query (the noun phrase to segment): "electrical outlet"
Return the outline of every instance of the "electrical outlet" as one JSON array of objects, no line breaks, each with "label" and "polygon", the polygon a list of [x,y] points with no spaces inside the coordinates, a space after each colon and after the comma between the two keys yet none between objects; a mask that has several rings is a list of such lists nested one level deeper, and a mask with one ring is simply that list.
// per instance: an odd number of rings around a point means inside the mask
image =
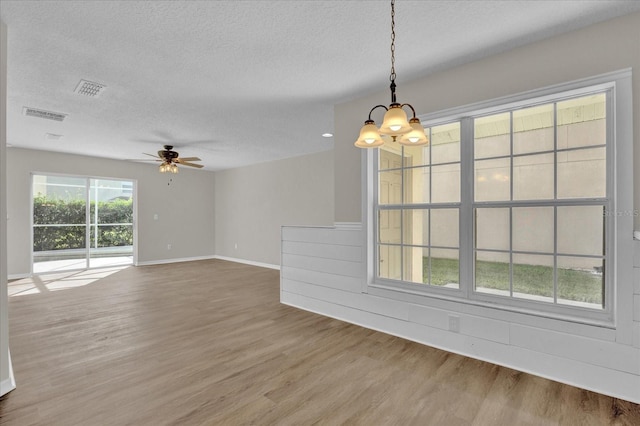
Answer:
[{"label": "electrical outlet", "polygon": [[173,245],[169,244],[167,246],[167,250],[171,250],[172,246]]},{"label": "electrical outlet", "polygon": [[458,333],[460,332],[460,320],[459,316],[449,315],[449,330],[453,332]]},{"label": "electrical outlet", "polygon": [[238,247],[238,245],[236,242],[235,244],[235,249],[239,248]]}]

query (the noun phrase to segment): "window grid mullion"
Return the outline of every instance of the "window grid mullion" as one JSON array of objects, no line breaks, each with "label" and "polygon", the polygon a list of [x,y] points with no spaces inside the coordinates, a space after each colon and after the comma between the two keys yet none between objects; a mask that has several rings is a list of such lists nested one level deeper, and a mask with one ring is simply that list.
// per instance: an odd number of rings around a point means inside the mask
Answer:
[{"label": "window grid mullion", "polygon": [[510,135],[510,170],[510,200],[511,202],[509,208],[509,289],[510,297],[513,297],[513,273],[514,269],[513,260],[513,208],[512,206],[514,190],[513,191],[514,183],[513,185],[514,180],[513,157],[514,134],[513,111],[509,111]]},{"label": "window grid mullion", "polygon": [[460,162],[461,166],[460,173],[460,181],[461,185],[460,192],[459,228],[459,274],[460,288],[468,299],[470,298],[475,287],[474,272],[474,244],[475,226],[473,222],[474,176],[475,165],[474,164],[474,122],[471,117],[461,118],[460,139]]},{"label": "window grid mullion", "polygon": [[[554,205],[553,240],[553,294],[554,304],[558,304],[558,249],[557,247],[558,243],[557,220],[557,205]],[[554,200],[557,200],[558,174],[558,139],[557,116],[557,102],[554,102],[553,109],[554,142]]]}]

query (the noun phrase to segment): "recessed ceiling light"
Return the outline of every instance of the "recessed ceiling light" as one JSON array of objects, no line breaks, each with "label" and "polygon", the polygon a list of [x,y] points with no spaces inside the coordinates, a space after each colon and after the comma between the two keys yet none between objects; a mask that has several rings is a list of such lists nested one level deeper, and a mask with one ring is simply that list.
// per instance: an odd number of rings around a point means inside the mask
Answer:
[{"label": "recessed ceiling light", "polygon": [[331,133],[324,133],[323,132],[322,137],[328,138],[333,137],[333,134]]}]

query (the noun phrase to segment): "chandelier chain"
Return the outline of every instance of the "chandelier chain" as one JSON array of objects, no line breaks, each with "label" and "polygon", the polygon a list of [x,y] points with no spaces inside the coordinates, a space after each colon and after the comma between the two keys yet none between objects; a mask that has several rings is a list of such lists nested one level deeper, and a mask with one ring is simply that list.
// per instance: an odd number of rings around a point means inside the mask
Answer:
[{"label": "chandelier chain", "polygon": [[390,81],[395,82],[396,75],[395,68],[395,6],[395,0],[391,0],[391,66]]}]

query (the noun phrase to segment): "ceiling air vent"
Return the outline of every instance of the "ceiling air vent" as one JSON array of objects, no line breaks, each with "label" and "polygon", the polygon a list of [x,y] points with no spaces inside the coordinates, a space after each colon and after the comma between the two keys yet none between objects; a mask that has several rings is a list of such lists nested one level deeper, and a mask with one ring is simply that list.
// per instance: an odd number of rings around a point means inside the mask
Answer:
[{"label": "ceiling air vent", "polygon": [[62,122],[66,118],[67,114],[60,113],[42,110],[34,108],[28,107],[23,107],[23,113],[25,116],[29,116],[46,119]]},{"label": "ceiling air vent", "polygon": [[91,97],[98,97],[106,87],[106,86],[100,83],[93,82],[85,80],[80,80],[74,91],[75,93]]}]

